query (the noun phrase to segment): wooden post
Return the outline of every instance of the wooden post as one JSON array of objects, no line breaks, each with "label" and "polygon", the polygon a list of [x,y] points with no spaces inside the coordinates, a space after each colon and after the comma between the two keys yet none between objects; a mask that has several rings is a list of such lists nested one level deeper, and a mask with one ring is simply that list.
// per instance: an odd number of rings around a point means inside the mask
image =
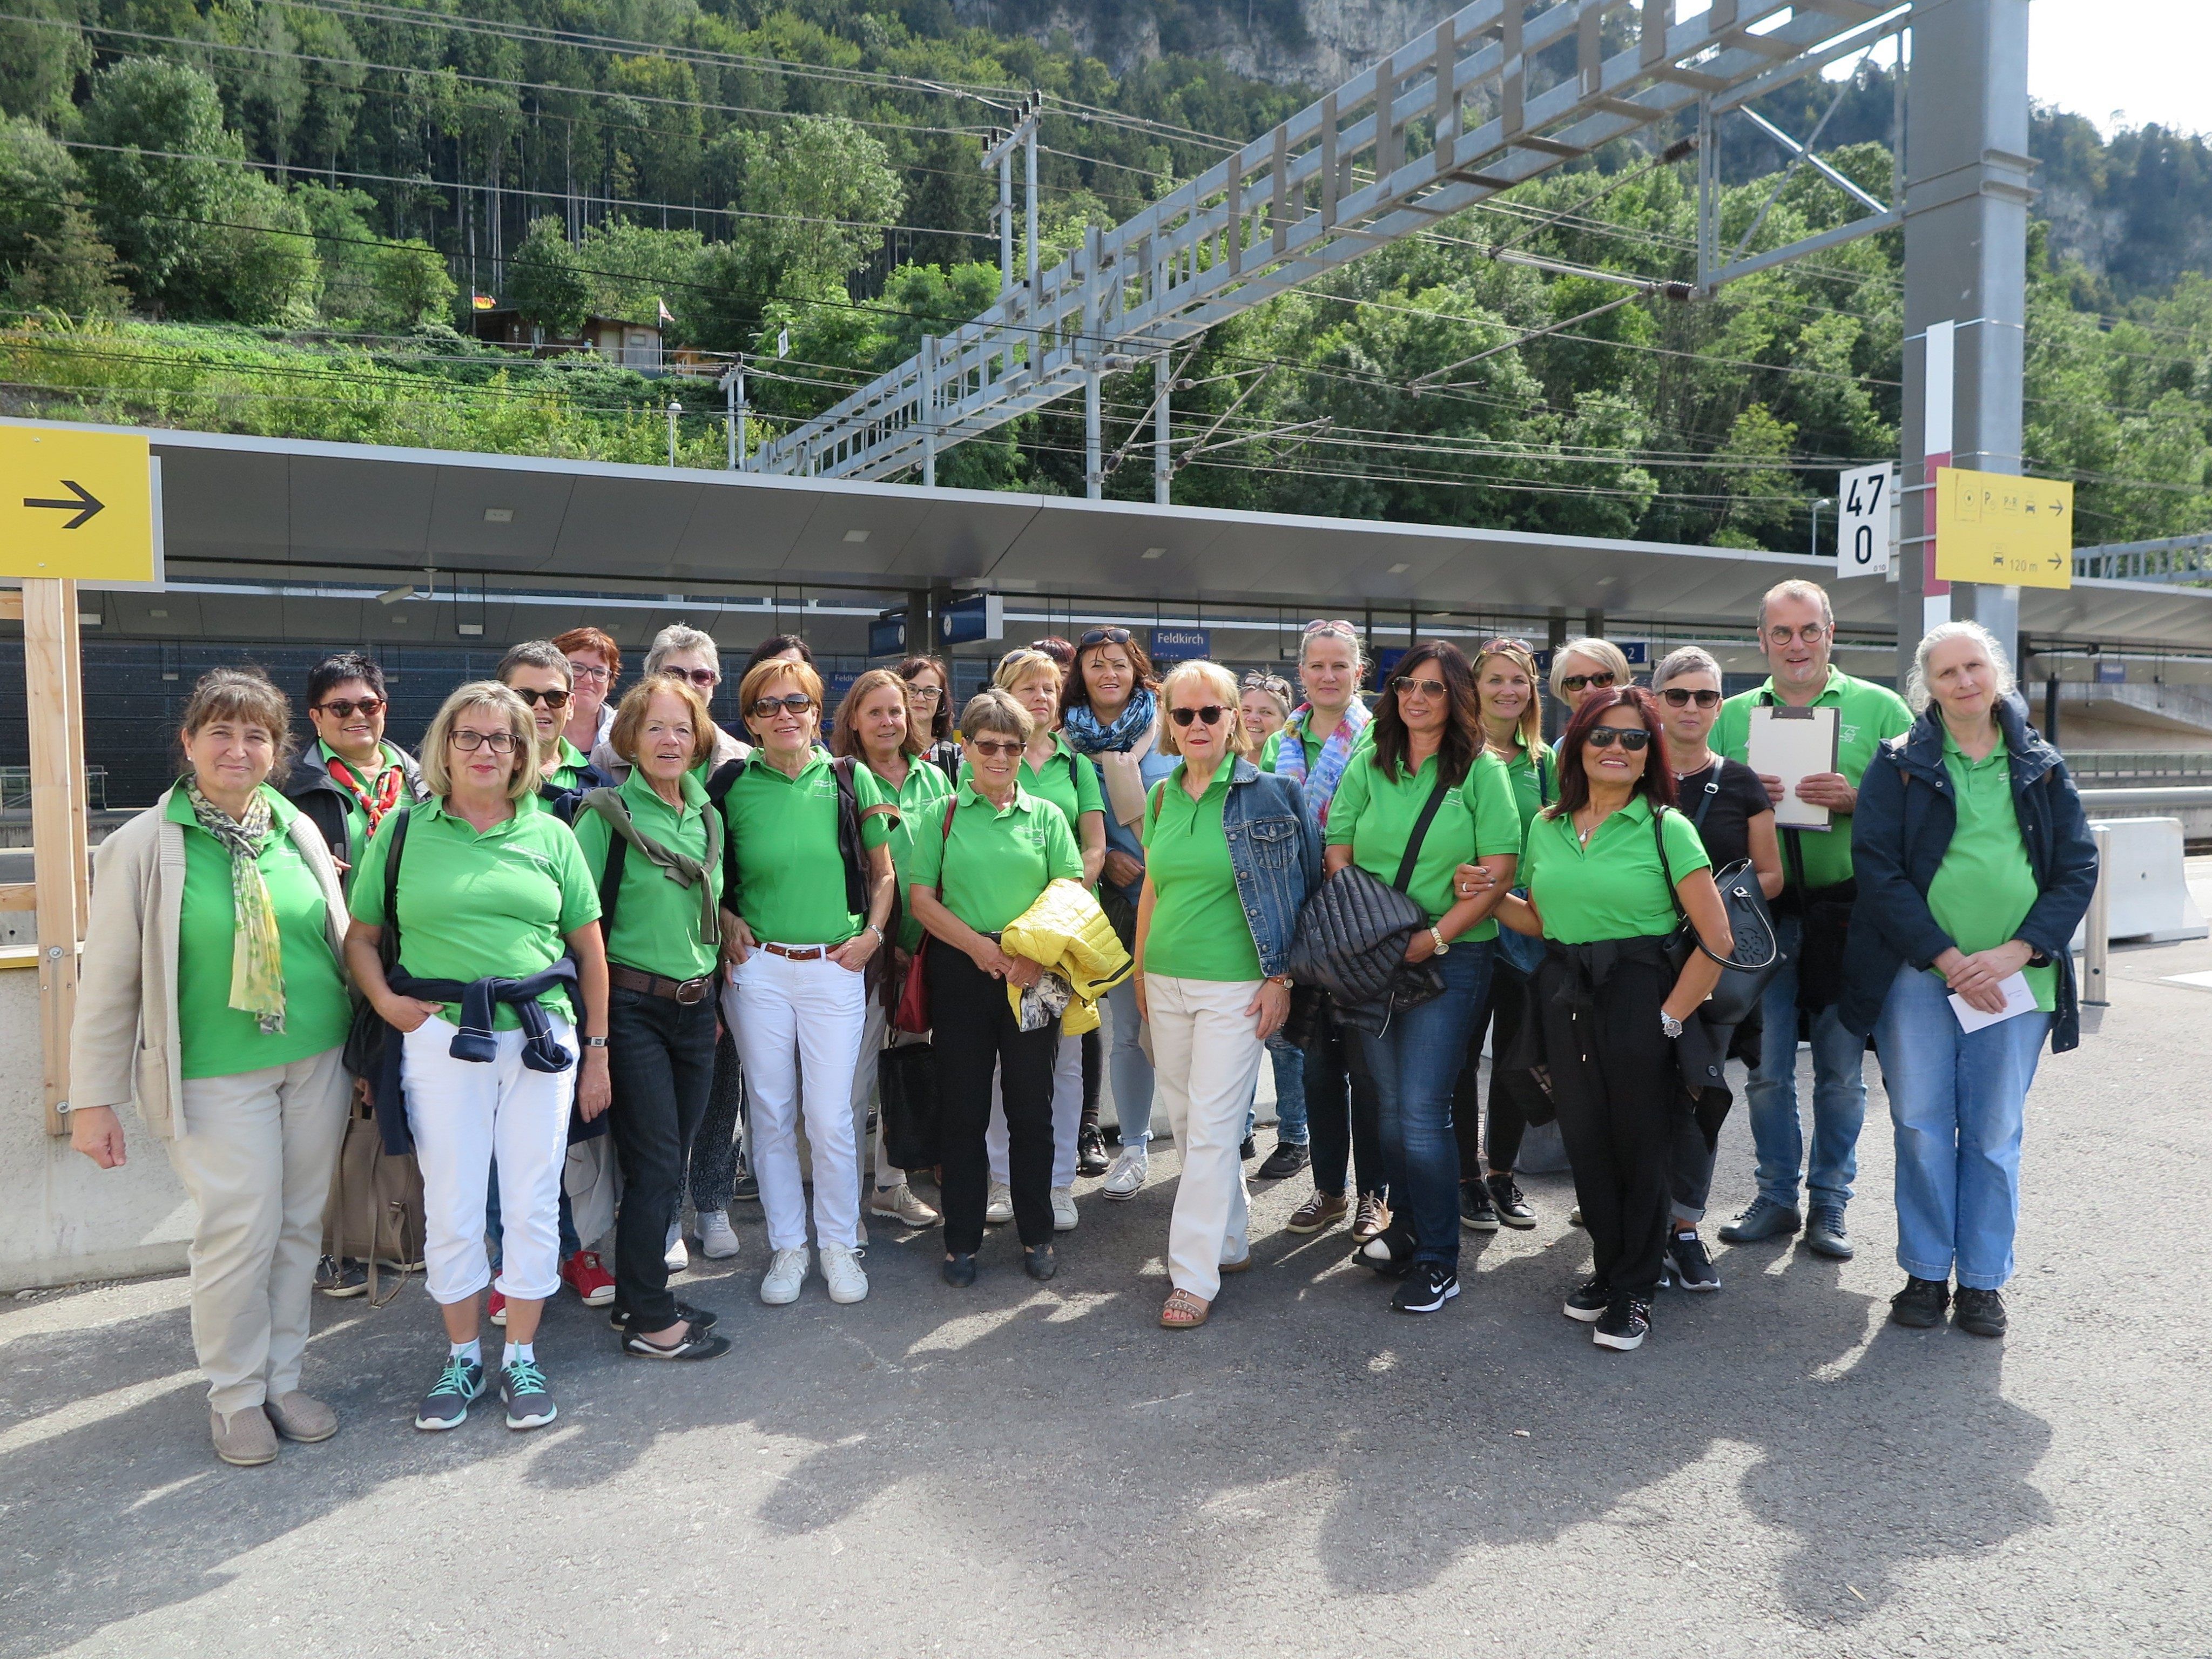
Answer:
[{"label": "wooden post", "polygon": [[89,888],[76,583],[69,580],[29,579],[23,582],[22,598],[38,932],[44,1094],[49,1133],[65,1134],[69,1086],[68,1051]]}]

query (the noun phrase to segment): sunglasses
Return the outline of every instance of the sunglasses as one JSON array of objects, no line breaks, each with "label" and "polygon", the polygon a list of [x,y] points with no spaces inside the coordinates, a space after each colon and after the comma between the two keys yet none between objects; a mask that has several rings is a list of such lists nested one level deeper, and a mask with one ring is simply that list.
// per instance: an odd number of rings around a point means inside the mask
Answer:
[{"label": "sunglasses", "polygon": [[1303,633],[1308,636],[1319,632],[1340,634],[1349,638],[1357,638],[1357,631],[1350,622],[1344,620],[1317,620],[1307,623]]},{"label": "sunglasses", "polygon": [[1722,692],[1711,689],[1692,690],[1668,687],[1659,693],[1666,702],[1676,708],[1686,708],[1693,702],[1700,709],[1714,708],[1721,701]]},{"label": "sunglasses", "polygon": [[981,738],[968,738],[965,742],[981,757],[994,759],[1010,757],[1021,752],[1024,746],[1018,739],[995,740]]},{"label": "sunglasses", "polygon": [[672,677],[689,680],[692,684],[704,690],[710,690],[718,684],[720,678],[718,670],[699,668],[688,670],[668,668],[660,672]]},{"label": "sunglasses", "polygon": [[1586,735],[1585,743],[1599,749],[1611,748],[1617,742],[1625,752],[1634,753],[1644,750],[1650,743],[1650,732],[1642,729],[1600,726],[1592,728]]},{"label": "sunglasses", "polygon": [[1572,692],[1582,690],[1586,686],[1599,689],[1611,688],[1616,680],[1613,671],[1601,671],[1589,675],[1569,675],[1563,678],[1560,683],[1563,691]]},{"label": "sunglasses", "polygon": [[1528,641],[1510,636],[1500,636],[1488,641],[1481,647],[1478,654],[1487,654],[1508,651],[1533,655],[1533,648]]},{"label": "sunglasses", "polygon": [[812,698],[805,693],[792,693],[781,697],[763,697],[756,700],[748,711],[752,719],[764,721],[772,719],[781,711],[788,710],[796,715],[813,708]]},{"label": "sunglasses", "polygon": [[314,706],[317,709],[340,720],[349,719],[356,711],[365,715],[373,716],[386,707],[386,700],[375,696],[356,699],[333,699]]},{"label": "sunglasses", "polygon": [[1448,690],[1444,682],[1438,679],[1423,678],[1399,677],[1391,681],[1392,689],[1401,695],[1414,690],[1427,697],[1443,697]]},{"label": "sunglasses", "polygon": [[514,752],[518,741],[512,732],[489,733],[468,729],[453,731],[450,739],[452,746],[464,752],[472,753],[481,750],[488,750],[494,755],[507,755]]},{"label": "sunglasses", "polygon": [[574,680],[599,683],[609,683],[612,677],[611,671],[605,666],[579,662],[574,659],[568,659]]},{"label": "sunglasses", "polygon": [[534,708],[540,701],[551,709],[558,710],[567,706],[571,697],[571,693],[564,690],[544,690],[518,688],[511,688],[527,704]]},{"label": "sunglasses", "polygon": [[1079,650],[1090,648],[1103,644],[1127,645],[1133,636],[1128,629],[1109,627],[1093,629],[1082,635],[1079,641]]},{"label": "sunglasses", "polygon": [[1170,717],[1178,727],[1188,728],[1197,720],[1210,727],[1219,723],[1225,711],[1220,704],[1208,704],[1197,708],[1176,708],[1170,710]]}]

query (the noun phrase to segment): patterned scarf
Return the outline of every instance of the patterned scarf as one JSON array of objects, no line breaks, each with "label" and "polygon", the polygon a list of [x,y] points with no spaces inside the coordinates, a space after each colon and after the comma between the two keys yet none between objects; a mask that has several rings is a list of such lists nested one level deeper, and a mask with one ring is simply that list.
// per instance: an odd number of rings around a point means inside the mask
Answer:
[{"label": "patterned scarf", "polygon": [[257,789],[242,819],[235,820],[206,798],[194,780],[185,783],[197,825],[230,854],[234,918],[234,952],[228,1006],[254,1015],[262,1035],[283,1034],[285,1013],[280,938],[274,907],[258,861],[274,832],[273,815],[267,796]]},{"label": "patterned scarf", "polygon": [[1153,724],[1157,714],[1155,694],[1148,688],[1139,687],[1111,724],[1102,727],[1094,711],[1087,705],[1069,708],[1064,718],[1063,732],[1073,750],[1086,755],[1126,751],[1133,746]]},{"label": "patterned scarf", "polygon": [[346,763],[333,753],[327,757],[327,771],[331,779],[349,793],[367,815],[368,836],[374,836],[383,817],[398,800],[404,769],[397,764],[388,766],[373,788],[366,785]]},{"label": "patterned scarf", "polygon": [[1297,780],[1317,824],[1325,825],[1328,805],[1339,785],[1358,735],[1372,717],[1358,697],[1354,696],[1337,726],[1326,738],[1309,775],[1304,742],[1312,710],[1310,704],[1302,703],[1284,726],[1275,765],[1276,775]]}]

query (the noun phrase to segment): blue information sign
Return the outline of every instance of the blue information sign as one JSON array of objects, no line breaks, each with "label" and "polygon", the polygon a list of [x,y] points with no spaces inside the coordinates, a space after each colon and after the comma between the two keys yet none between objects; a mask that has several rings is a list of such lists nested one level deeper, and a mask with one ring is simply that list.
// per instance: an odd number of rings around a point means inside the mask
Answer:
[{"label": "blue information sign", "polygon": [[872,657],[902,655],[907,652],[907,617],[905,610],[885,611],[870,623],[868,651]]},{"label": "blue information sign", "polygon": [[1152,630],[1151,654],[1156,665],[1212,657],[1211,629],[1200,628],[1170,628],[1157,627]]}]

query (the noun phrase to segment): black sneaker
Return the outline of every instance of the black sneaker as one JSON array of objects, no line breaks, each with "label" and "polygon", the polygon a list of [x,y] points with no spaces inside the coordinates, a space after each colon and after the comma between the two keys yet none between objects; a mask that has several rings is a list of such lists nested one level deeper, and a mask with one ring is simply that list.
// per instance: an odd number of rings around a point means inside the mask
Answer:
[{"label": "black sneaker", "polygon": [[1504,1226],[1524,1230],[1534,1228],[1536,1214],[1527,1202],[1510,1173],[1490,1175],[1486,1179],[1497,1215]]},{"label": "black sneaker", "polygon": [[1902,1326],[1912,1328],[1931,1328],[1942,1324],[1949,1299],[1949,1282],[1909,1276],[1905,1288],[1891,1298],[1891,1321]]},{"label": "black sneaker", "polygon": [[1310,1162],[1310,1149],[1307,1144],[1279,1141],[1256,1172],[1261,1179],[1280,1180],[1297,1174],[1307,1168]]},{"label": "black sneaker", "polygon": [[1427,1314],[1440,1310],[1446,1302],[1460,1295],[1460,1287],[1455,1271],[1441,1264],[1425,1262],[1412,1266],[1390,1301],[1394,1310],[1406,1314]]},{"label": "black sneaker", "polygon": [[486,1392],[485,1370],[482,1364],[458,1355],[449,1357],[434,1384],[419,1406],[413,1425],[420,1431],[441,1431],[456,1428],[466,1420],[470,1407]]},{"label": "black sneaker", "polygon": [[1563,1310],[1567,1317],[1585,1323],[1595,1322],[1602,1315],[1610,1303],[1611,1292],[1604,1280],[1593,1277],[1572,1291],[1566,1298]]},{"label": "black sneaker", "polygon": [[[676,1304],[676,1319],[684,1321],[702,1330],[710,1328],[717,1322],[718,1316],[714,1311],[695,1307],[679,1300]],[[629,1310],[617,1305],[610,1313],[609,1321],[611,1327],[618,1332],[627,1332],[633,1320]]]},{"label": "black sneaker", "polygon": [[364,1294],[368,1287],[368,1264],[352,1257],[340,1260],[325,1255],[319,1259],[314,1283],[316,1289],[327,1297],[340,1299],[349,1298]]},{"label": "black sneaker", "polygon": [[1256,1142],[1253,1136],[1247,1135],[1240,1144],[1240,1162],[1249,1162],[1257,1155]]},{"label": "black sneaker", "polygon": [[1084,1177],[1094,1177],[1104,1175],[1111,1165],[1106,1152],[1104,1136],[1097,1124],[1082,1127],[1079,1134],[1077,1173]]},{"label": "black sneaker", "polygon": [[1499,1221],[1489,1188],[1485,1182],[1479,1179],[1461,1182],[1459,1191],[1460,1221],[1463,1229],[1492,1234],[1498,1230]]},{"label": "black sneaker", "polygon": [[1686,1231],[1671,1231],[1665,1260],[1674,1283],[1686,1291],[1698,1292],[1717,1291],[1721,1286],[1721,1280],[1695,1229]]},{"label": "black sneaker", "polygon": [[1639,1347],[1650,1330],[1650,1303],[1643,1297],[1623,1295],[1613,1297],[1593,1328],[1594,1344],[1624,1352]]},{"label": "black sneaker", "polygon": [[1414,1256],[1417,1243],[1409,1226],[1402,1227],[1395,1222],[1389,1228],[1355,1249],[1354,1261],[1387,1279],[1404,1279],[1415,1271]]},{"label": "black sneaker", "polygon": [[1957,1290],[1952,1322],[1956,1328],[1983,1337],[2002,1338],[2007,1332],[2008,1319],[2000,1291],[1962,1286]]},{"label": "black sneaker", "polygon": [[759,1193],[757,1178],[751,1170],[744,1150],[741,1147],[738,1152],[735,1165],[732,1196],[734,1200],[758,1201]]},{"label": "black sneaker", "polygon": [[552,1422],[558,1414],[545,1375],[534,1360],[516,1359],[504,1366],[500,1381],[500,1395],[506,1409],[507,1425],[512,1430],[530,1430]]}]

